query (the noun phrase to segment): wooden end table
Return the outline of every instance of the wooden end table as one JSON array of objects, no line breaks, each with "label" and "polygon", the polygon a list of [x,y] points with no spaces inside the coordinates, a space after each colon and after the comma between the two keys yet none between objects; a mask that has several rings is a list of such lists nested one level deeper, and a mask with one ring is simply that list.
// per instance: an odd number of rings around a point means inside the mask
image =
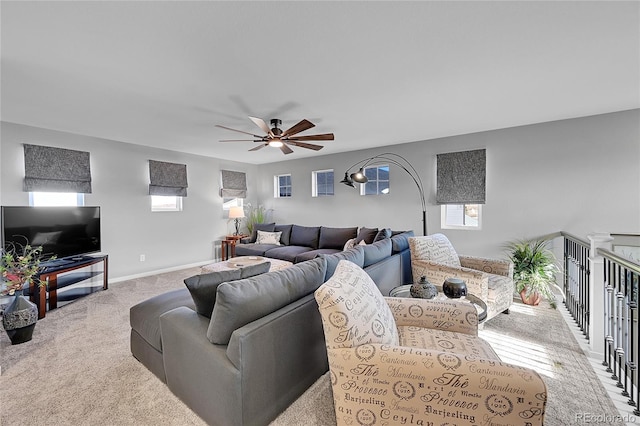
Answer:
[{"label": "wooden end table", "polygon": [[221,247],[221,252],[222,260],[225,261],[231,257],[235,257],[235,247],[238,241],[249,236],[241,234],[239,235],[228,235],[222,240]]}]

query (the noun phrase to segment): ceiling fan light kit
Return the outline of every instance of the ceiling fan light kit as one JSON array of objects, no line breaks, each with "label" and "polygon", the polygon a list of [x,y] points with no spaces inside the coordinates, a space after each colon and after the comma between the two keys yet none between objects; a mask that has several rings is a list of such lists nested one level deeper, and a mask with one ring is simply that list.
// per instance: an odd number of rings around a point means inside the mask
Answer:
[{"label": "ceiling fan light kit", "polygon": [[276,118],[270,120],[271,128],[269,128],[263,119],[249,116],[249,119],[261,129],[267,135],[262,136],[220,125],[215,126],[225,129],[250,135],[255,139],[233,140],[220,140],[220,142],[254,142],[262,144],[249,150],[250,151],[256,151],[267,146],[278,148],[285,154],[289,154],[293,152],[289,145],[318,151],[324,146],[303,142],[306,141],[325,141],[334,140],[334,133],[300,136],[295,135],[316,126],[308,120],[304,119],[285,131],[280,128],[282,121]]}]

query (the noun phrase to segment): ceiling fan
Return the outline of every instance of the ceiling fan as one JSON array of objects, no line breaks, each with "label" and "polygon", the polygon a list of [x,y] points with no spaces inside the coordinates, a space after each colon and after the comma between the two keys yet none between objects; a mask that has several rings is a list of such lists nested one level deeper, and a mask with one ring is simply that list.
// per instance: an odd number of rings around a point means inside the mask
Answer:
[{"label": "ceiling fan", "polygon": [[250,141],[262,143],[248,151],[256,151],[266,146],[279,147],[284,154],[289,154],[293,152],[289,145],[315,150],[321,150],[323,146],[304,142],[307,141],[325,141],[334,140],[334,134],[330,133],[302,136],[296,136],[297,134],[316,126],[305,118],[290,128],[284,131],[279,127],[283,122],[279,119],[271,119],[270,121],[272,128],[268,127],[264,120],[254,117],[249,116],[250,119],[267,134],[263,136],[256,135],[252,133],[239,130],[220,125],[215,126],[225,129],[250,135],[255,139],[235,140],[220,140],[220,142],[243,142]]}]

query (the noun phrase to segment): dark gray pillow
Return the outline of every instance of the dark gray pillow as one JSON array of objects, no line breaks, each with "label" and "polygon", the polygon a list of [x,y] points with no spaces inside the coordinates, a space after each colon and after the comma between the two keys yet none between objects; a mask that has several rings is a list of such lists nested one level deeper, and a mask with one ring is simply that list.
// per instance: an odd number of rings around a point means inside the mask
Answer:
[{"label": "dark gray pillow", "polygon": [[364,254],[364,262],[363,266],[366,267],[375,263],[377,263],[390,256],[392,251],[392,244],[390,238],[385,238],[385,239],[363,246]]},{"label": "dark gray pillow", "polygon": [[197,313],[210,318],[215,305],[217,288],[221,283],[250,277],[267,272],[270,268],[270,262],[263,262],[263,263],[252,265],[238,269],[219,271],[193,276],[183,280],[189,291],[194,302]]},{"label": "dark gray pillow", "polygon": [[362,227],[358,233],[357,237],[356,238],[355,244],[357,244],[364,240],[366,244],[371,244],[374,240],[375,237],[378,232],[378,228],[370,228]]},{"label": "dark gray pillow", "polygon": [[385,228],[378,231],[373,241],[374,242],[380,241],[384,239],[389,238],[392,236],[392,232],[390,228]]},{"label": "dark gray pillow", "polygon": [[290,239],[291,235],[292,225],[288,224],[290,225],[276,225],[274,231],[277,232],[282,232],[280,240],[281,244],[286,245],[290,245]]},{"label": "dark gray pillow", "polygon": [[308,227],[296,225],[293,225],[292,228],[290,241],[290,245],[295,246],[311,247],[313,249],[318,249],[319,235],[320,227]]},{"label": "dark gray pillow", "polygon": [[342,250],[344,247],[346,242],[350,239],[356,238],[357,232],[357,227],[347,228],[332,228],[323,226],[320,228],[319,245],[319,249],[335,249]]},{"label": "dark gray pillow", "polygon": [[259,230],[267,232],[274,232],[275,228],[275,223],[257,223],[255,224],[254,224],[250,240],[250,243],[255,243],[255,242],[257,238],[257,230]]},{"label": "dark gray pillow", "polygon": [[302,262],[288,268],[259,276],[221,284],[218,288],[217,300],[215,304],[207,332],[207,337],[212,344],[228,344],[232,334],[235,330],[285,306],[315,291],[324,281],[326,269],[326,261],[321,258]]},{"label": "dark gray pillow", "polygon": [[338,264],[340,260],[347,260],[352,262],[358,266],[362,268],[364,264],[364,253],[363,246],[359,245],[344,251],[338,253],[332,254],[321,254],[320,257],[326,259],[327,263],[327,272],[325,277],[325,281],[332,277]]}]

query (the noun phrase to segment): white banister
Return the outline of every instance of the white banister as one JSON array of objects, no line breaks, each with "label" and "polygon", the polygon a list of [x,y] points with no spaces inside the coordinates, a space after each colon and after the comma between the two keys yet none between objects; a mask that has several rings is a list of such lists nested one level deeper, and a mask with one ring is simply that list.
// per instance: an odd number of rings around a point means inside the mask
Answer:
[{"label": "white banister", "polygon": [[605,329],[608,319],[605,310],[605,293],[607,290],[604,279],[604,258],[598,254],[598,249],[604,249],[611,250],[613,239],[609,233],[595,233],[587,235],[591,245],[589,263],[590,263],[589,286],[589,309],[591,321],[589,323],[589,334],[591,337],[589,345],[592,356],[599,358],[604,357],[605,348],[604,345],[604,336],[611,334]]}]

